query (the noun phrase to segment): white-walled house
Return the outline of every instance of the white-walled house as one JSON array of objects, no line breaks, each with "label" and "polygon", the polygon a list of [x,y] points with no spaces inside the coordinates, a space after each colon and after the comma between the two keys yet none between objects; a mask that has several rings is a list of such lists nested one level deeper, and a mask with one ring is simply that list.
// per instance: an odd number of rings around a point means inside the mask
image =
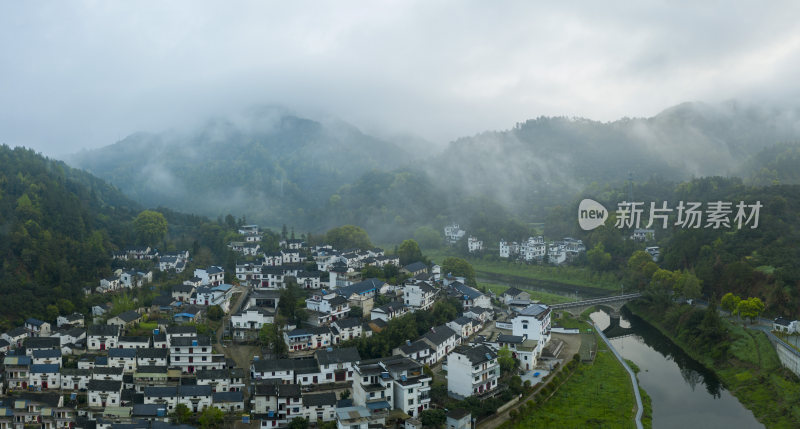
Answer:
[{"label": "white-walled house", "polygon": [[462,301],[463,309],[468,310],[473,307],[488,308],[492,307],[490,298],[476,289],[466,285],[458,281],[452,283],[448,286],[450,290],[450,295],[455,297]]},{"label": "white-walled house", "polygon": [[430,346],[433,351],[433,361],[437,362],[444,358],[448,353],[454,349],[457,345],[461,344],[461,337],[457,332],[445,325],[440,325],[432,328],[419,339],[426,342]]},{"label": "white-walled house", "polygon": [[470,253],[474,253],[479,252],[483,250],[483,242],[482,240],[478,240],[477,237],[471,236],[470,237],[469,235],[467,244],[468,246],[468,250]]},{"label": "white-walled house", "polygon": [[448,225],[444,227],[444,233],[445,237],[450,244],[454,244],[466,234],[466,231],[462,230],[459,225],[454,223],[455,224]]},{"label": "white-walled house", "polygon": [[114,348],[117,348],[118,340],[120,335],[121,329],[119,325],[91,325],[87,331],[87,346],[88,350],[106,350]]},{"label": "white-walled house", "polygon": [[781,317],[779,317],[773,320],[773,331],[776,331],[791,334],[800,332],[800,321],[795,320],[791,321],[788,319]]},{"label": "white-walled house", "polygon": [[409,307],[407,307],[403,304],[399,302],[391,302],[382,306],[372,309],[371,314],[371,320],[381,319],[386,322],[402,316],[409,312]]},{"label": "white-walled house", "polygon": [[202,285],[206,285],[215,286],[222,284],[224,281],[224,268],[217,266],[211,266],[205,269],[195,269],[194,276],[200,279]]},{"label": "white-walled house", "polygon": [[432,307],[436,299],[437,289],[425,282],[419,282],[421,283],[407,284],[403,286],[403,297],[405,305],[409,307],[414,311],[419,310],[426,310]]},{"label": "white-walled house", "polygon": [[306,299],[306,306],[310,313],[309,317],[314,319],[309,321],[316,326],[321,326],[340,319],[345,318],[350,311],[349,301],[344,297],[334,293],[323,295],[319,293],[314,293],[310,298]]},{"label": "white-walled house", "polygon": [[88,398],[87,400],[89,407],[100,408],[104,408],[110,406],[114,407],[121,406],[121,400],[122,382],[113,380],[98,380],[94,379],[88,382]]},{"label": "white-walled house", "polygon": [[496,389],[500,373],[500,369],[496,353],[490,348],[484,345],[471,346],[462,346],[456,348],[452,353],[448,355],[447,366],[448,394],[456,398],[461,399],[475,395],[481,395]]},{"label": "white-walled house", "polygon": [[545,305],[537,304],[533,304],[522,310],[511,320],[512,324],[512,334],[515,336],[525,337],[529,340],[535,340],[538,344],[537,359],[550,339],[551,317],[551,309]]},{"label": "white-walled house", "polygon": [[250,340],[258,338],[259,331],[264,324],[274,324],[275,312],[260,308],[250,308],[252,309],[243,310],[231,316],[230,321],[230,325],[234,338],[241,340]]}]

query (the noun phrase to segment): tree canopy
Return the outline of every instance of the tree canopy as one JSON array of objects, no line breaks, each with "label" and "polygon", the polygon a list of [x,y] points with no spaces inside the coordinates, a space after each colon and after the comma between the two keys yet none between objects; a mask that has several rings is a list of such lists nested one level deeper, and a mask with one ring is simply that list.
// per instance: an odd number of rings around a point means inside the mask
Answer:
[{"label": "tree canopy", "polygon": [[329,230],[326,234],[326,241],[338,249],[359,248],[364,249],[368,249],[373,247],[367,232],[363,228],[352,225],[345,225]]},{"label": "tree canopy", "polygon": [[134,227],[138,243],[145,245],[157,245],[163,240],[167,232],[167,221],[162,213],[150,210],[145,210],[140,212],[134,221]]}]

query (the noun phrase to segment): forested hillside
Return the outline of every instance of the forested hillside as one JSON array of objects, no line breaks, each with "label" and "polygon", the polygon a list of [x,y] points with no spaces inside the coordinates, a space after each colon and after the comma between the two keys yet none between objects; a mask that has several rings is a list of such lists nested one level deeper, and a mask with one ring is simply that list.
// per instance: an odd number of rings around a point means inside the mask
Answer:
[{"label": "forested hillside", "polygon": [[108,147],[75,155],[70,162],[114,184],[134,199],[147,206],[165,206],[186,213],[196,213],[214,218],[227,213],[236,213],[258,222],[278,225],[289,217],[309,226],[312,212],[320,210],[340,187],[353,181],[371,169],[387,170],[398,167],[411,158],[396,145],[362,133],[350,125],[340,122],[320,122],[296,116],[276,108],[255,109],[240,117],[214,120],[195,130],[186,133],[168,132],[158,134],[138,133]]},{"label": "forested hillside", "polygon": [[82,288],[88,283],[94,283],[103,276],[110,274],[109,260],[110,252],[122,243],[131,242],[128,225],[139,206],[111,186],[85,172],[68,167],[63,162],[47,159],[30,150],[19,148],[12,149],[4,145],[0,149],[0,256],[3,262],[0,268],[0,294],[3,304],[0,309],[3,321],[30,316],[48,317],[53,312],[67,312],[82,300]]},{"label": "forested hillside", "polygon": [[762,149],[784,142],[796,142],[800,137],[800,128],[796,112],[761,109],[732,102],[720,105],[685,103],[666,110],[651,118],[622,119],[606,123],[578,118],[542,117],[521,122],[510,130],[484,133],[452,142],[429,170],[432,180],[449,192],[490,195],[517,213],[526,213],[541,217],[547,208],[570,202],[574,194],[595,183],[619,186],[631,177],[639,183],[655,180],[682,181],[695,177],[739,174],[743,164]]},{"label": "forested hillside", "polygon": [[[779,185],[760,187],[746,185],[743,180],[736,178],[708,177],[680,183],[657,182],[634,186],[634,201],[641,201],[647,204],[642,226],[648,222],[649,202],[668,202],[668,207],[675,208],[680,201],[695,201],[705,203],[717,201],[732,202],[731,227],[707,228],[705,216],[700,228],[683,228],[676,225],[676,212],[671,213],[668,229],[662,229],[660,223],[655,226],[655,242],[636,243],[628,238],[631,230],[614,228],[613,218],[604,226],[589,232],[579,231],[573,219],[577,210],[577,201],[565,208],[561,214],[567,218],[560,227],[587,241],[589,263],[595,270],[624,272],[629,266],[628,259],[635,250],[642,250],[646,246],[658,245],[661,249],[660,268],[694,273],[701,282],[704,297],[720,297],[728,292],[744,296],[756,296],[764,301],[768,313],[788,316],[800,313],[800,269],[797,263],[800,256],[800,185]],[[736,206],[740,201],[750,204],[758,202],[763,206],[759,211],[758,226],[747,225],[739,229],[734,222]],[[582,196],[595,198],[611,210],[616,210],[617,203],[626,199],[625,188],[588,191]],[[553,216],[553,223],[558,224],[560,216]],[[609,255],[610,261],[600,256],[605,253]]]},{"label": "forested hillside", "polygon": [[[190,250],[193,264],[201,265],[218,264],[232,270],[236,262],[226,244],[233,239],[240,239],[235,230],[246,220],[228,215],[213,221],[201,216],[184,214],[163,208],[154,209],[167,223],[166,234],[150,237],[136,225],[135,219],[145,212],[142,207],[129,199],[114,187],[84,171],[71,168],[62,162],[48,159],[28,149],[0,146],[0,298],[0,331],[12,326],[19,326],[26,317],[34,317],[53,322],[57,315],[80,311],[86,312],[92,300],[99,302],[103,299],[97,295],[84,296],[83,287],[97,287],[99,280],[112,274],[112,268],[126,268],[126,263],[112,264],[111,253],[129,246],[148,244],[162,251]],[[277,235],[265,230],[264,248],[271,251],[277,248]]]}]

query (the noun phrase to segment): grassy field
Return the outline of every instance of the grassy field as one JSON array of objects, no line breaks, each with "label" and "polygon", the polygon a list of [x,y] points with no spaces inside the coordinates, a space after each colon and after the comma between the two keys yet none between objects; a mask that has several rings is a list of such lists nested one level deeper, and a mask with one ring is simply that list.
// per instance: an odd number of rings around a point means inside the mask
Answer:
[{"label": "grassy field", "polygon": [[631,311],[658,329],[693,358],[703,364],[717,375],[732,394],[747,408],[753,411],[755,417],[769,428],[800,428],[800,409],[797,405],[800,401],[800,379],[781,366],[776,352],[765,334],[745,328],[728,320],[724,320],[731,342],[728,358],[723,365],[715,364],[710,357],[699,353],[677,338],[661,325],[659,316],[651,314],[643,307],[628,304]]},{"label": "grassy field", "polygon": [[[505,276],[523,279],[544,281],[586,287],[598,288],[618,291],[620,287],[619,280],[612,274],[603,274],[593,273],[589,268],[569,266],[555,266],[528,264],[507,261],[493,260],[476,257],[466,257],[465,259],[471,264],[478,275],[494,275]],[[463,257],[450,252],[446,249],[425,251],[424,254],[434,262],[440,263],[446,258],[452,256]]]},{"label": "grassy field", "polygon": [[[574,299],[560,295],[544,292],[526,289],[522,287],[518,287],[518,289],[524,290],[530,294],[531,300],[537,300],[546,304],[555,304],[574,301]],[[491,291],[498,295],[509,288],[509,286],[491,283],[479,282],[479,287],[486,287],[486,289]]]},{"label": "grassy field", "polygon": [[603,342],[598,340],[598,352],[595,361],[590,364],[581,364],[569,380],[548,400],[518,422],[507,422],[501,428],[585,428],[589,427],[626,428],[635,428],[634,417],[635,400],[632,386],[628,374]]}]

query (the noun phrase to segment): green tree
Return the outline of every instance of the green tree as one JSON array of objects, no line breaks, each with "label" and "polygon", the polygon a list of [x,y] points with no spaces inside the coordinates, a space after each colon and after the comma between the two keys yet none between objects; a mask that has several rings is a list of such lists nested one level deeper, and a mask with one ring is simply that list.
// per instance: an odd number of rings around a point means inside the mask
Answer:
[{"label": "green tree", "polygon": [[368,249],[373,247],[368,235],[366,231],[358,226],[350,225],[346,225],[329,230],[326,234],[326,241],[337,249],[342,249],[355,248]]},{"label": "green tree", "polygon": [[215,321],[219,321],[224,316],[224,312],[220,306],[218,305],[212,305],[214,306],[210,306],[207,310],[207,314],[209,319]]},{"label": "green tree", "polygon": [[192,412],[184,403],[180,403],[176,405],[174,411],[174,415],[178,423],[183,424],[189,423],[192,417]]},{"label": "green tree", "polygon": [[743,318],[750,318],[752,323],[763,311],[765,307],[763,303],[758,297],[752,297],[745,300],[740,301],[737,306],[737,313]]},{"label": "green tree", "polygon": [[429,409],[421,412],[420,415],[420,420],[424,427],[429,427],[438,428],[443,427],[446,421],[446,414],[444,410],[440,409]]},{"label": "green tree", "polygon": [[608,270],[612,268],[611,262],[612,258],[610,253],[606,252],[603,243],[599,243],[592,248],[592,249],[588,251],[586,255],[588,261],[591,268],[597,271],[604,271]]},{"label": "green tree", "polygon": [[503,374],[507,374],[514,371],[514,370],[517,365],[517,361],[513,357],[512,352],[506,347],[502,347],[498,352],[498,364],[500,365],[501,373]]},{"label": "green tree", "polygon": [[413,236],[421,248],[428,249],[440,249],[443,243],[443,236],[439,231],[428,226],[421,226],[416,229]]},{"label": "green tree", "polygon": [[739,302],[742,301],[740,297],[729,292],[722,296],[721,302],[721,306],[724,310],[728,311],[730,315],[733,315],[736,310],[737,310]]},{"label": "green tree", "polygon": [[48,304],[45,309],[46,313],[46,319],[52,321],[56,320],[59,314],[59,310],[57,306],[53,304]]},{"label": "green tree", "polygon": [[301,417],[295,417],[289,422],[288,427],[290,429],[307,429],[309,425],[309,421],[305,418]]},{"label": "green tree", "polygon": [[415,240],[411,239],[407,239],[402,242],[399,247],[397,253],[400,260],[400,265],[404,266],[414,262],[423,261],[423,256],[418,244]]},{"label": "green tree", "polygon": [[138,242],[145,245],[155,245],[161,242],[166,235],[168,226],[165,218],[162,213],[150,210],[144,210],[138,214],[134,221],[134,228]]},{"label": "green tree", "polygon": [[662,269],[658,269],[652,276],[648,290],[650,294],[662,297],[665,296],[669,297],[674,291],[680,274],[672,271]]},{"label": "green tree", "polygon": [[284,356],[288,355],[288,347],[284,341],[280,322],[276,320],[276,323],[263,325],[259,332],[259,340],[263,346],[268,347],[272,352],[274,354],[278,356]]},{"label": "green tree", "polygon": [[452,274],[453,276],[464,277],[468,285],[473,286],[477,286],[475,273],[473,267],[466,260],[455,257],[448,257],[443,262],[441,267],[444,274]]},{"label": "green tree", "polygon": [[218,408],[214,407],[208,407],[202,411],[198,420],[201,428],[217,428],[221,427],[224,420],[224,415],[223,411]]},{"label": "green tree", "polygon": [[702,289],[701,282],[694,274],[687,271],[684,271],[678,275],[674,287],[675,293],[687,299],[698,299],[701,295]]},{"label": "green tree", "polygon": [[652,256],[648,253],[644,251],[635,251],[629,259],[627,265],[626,277],[629,285],[636,289],[641,290],[649,285],[653,274],[658,270],[658,266],[652,261]]}]

